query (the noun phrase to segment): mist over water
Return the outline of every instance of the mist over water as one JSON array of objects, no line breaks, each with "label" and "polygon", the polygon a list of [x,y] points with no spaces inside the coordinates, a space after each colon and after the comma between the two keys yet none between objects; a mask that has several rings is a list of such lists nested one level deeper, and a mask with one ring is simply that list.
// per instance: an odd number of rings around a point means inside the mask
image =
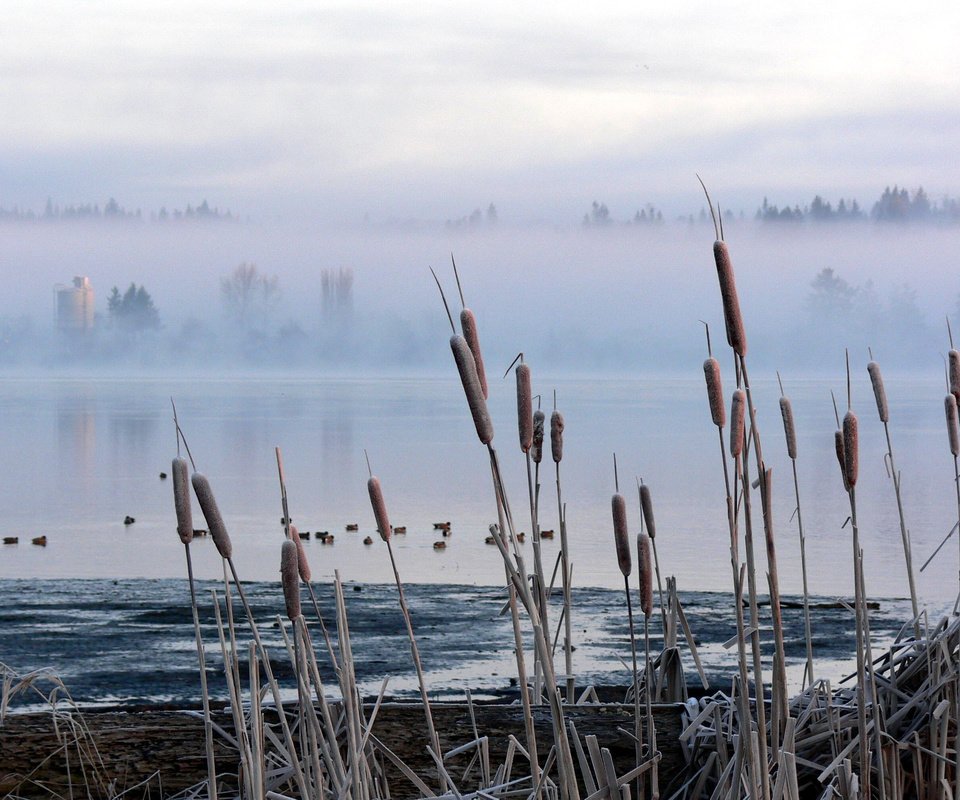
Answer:
[{"label": "mist over water", "polygon": [[[419,224],[363,225],[350,228],[230,221],[153,223],[103,220],[99,221],[0,225],[0,246],[8,288],[0,298],[1,366],[55,372],[201,371],[206,376],[260,370],[372,375],[446,372],[448,323],[427,266],[436,268],[455,312],[460,308],[449,257],[457,257],[466,302],[478,315],[485,355],[495,373],[522,349],[535,366],[569,374],[686,373],[705,356],[702,320],[710,322],[716,345],[722,344],[722,321],[711,250],[713,226],[702,222],[580,227],[489,225],[458,227]],[[768,224],[732,219],[725,223],[745,316],[753,364],[786,373],[840,370],[844,346],[859,358],[870,345],[882,363],[938,375],[946,342],[943,316],[956,313],[960,288],[953,261],[960,233],[956,227],[854,224]],[[59,337],[54,330],[54,285],[69,283],[75,274],[88,276],[95,292],[97,317],[92,335]],[[122,293],[132,283],[146,288],[158,312],[161,328],[133,332],[114,323],[106,302],[113,286]],[[242,323],[224,298],[221,284],[241,263],[254,264],[262,277],[276,278],[276,289],[266,302],[255,301]],[[339,300],[323,294],[323,274],[335,276],[345,270],[351,285]],[[812,283],[825,268],[833,273],[814,290]]]}]

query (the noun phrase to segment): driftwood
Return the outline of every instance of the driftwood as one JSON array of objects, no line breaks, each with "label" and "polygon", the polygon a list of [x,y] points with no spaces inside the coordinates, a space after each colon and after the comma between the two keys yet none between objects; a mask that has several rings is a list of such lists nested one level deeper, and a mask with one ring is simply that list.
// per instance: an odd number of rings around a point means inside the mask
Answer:
[{"label": "driftwood", "polygon": [[[70,796],[71,781],[74,796],[104,797],[136,787],[127,797],[168,797],[206,779],[203,723],[199,713],[144,708],[136,710],[94,710],[58,717],[59,740],[51,712],[9,715],[0,729],[0,796],[31,797]],[[436,775],[422,744],[427,741],[422,707],[417,703],[383,703],[377,715],[373,733],[429,785]],[[635,766],[635,747],[625,731],[633,731],[633,705],[577,705],[564,709],[581,737],[592,734],[612,753],[618,774],[625,774]],[[511,737],[524,741],[523,711],[519,705],[473,705],[478,733],[489,738],[492,763],[502,762]],[[653,707],[662,759],[659,769],[665,784],[687,766],[678,739],[681,729],[680,706],[666,705]],[[444,753],[474,739],[473,726],[466,704],[431,704]],[[222,735],[216,737],[218,773],[223,784],[235,787],[238,762],[236,751]],[[418,796],[415,787],[396,770],[388,770],[392,796],[400,798]],[[544,744],[552,740],[552,728],[547,707],[534,708],[537,736]],[[215,724],[231,735],[234,727],[228,710],[215,711]],[[470,758],[464,754],[448,763],[451,775],[462,774]]]}]

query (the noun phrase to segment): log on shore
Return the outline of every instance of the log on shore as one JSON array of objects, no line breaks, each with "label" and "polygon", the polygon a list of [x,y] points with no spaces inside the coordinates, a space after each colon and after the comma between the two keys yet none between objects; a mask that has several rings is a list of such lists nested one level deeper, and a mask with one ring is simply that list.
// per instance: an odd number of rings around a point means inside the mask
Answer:
[{"label": "log on shore", "polygon": [[[72,796],[109,797],[143,784],[127,797],[167,797],[207,779],[202,716],[197,713],[146,708],[134,710],[91,710],[78,714],[58,714],[56,730],[51,712],[8,715],[0,730],[0,797],[67,797]],[[428,740],[422,707],[417,703],[383,703],[372,731],[430,786],[436,786],[436,773],[424,748]],[[581,736],[596,734],[601,746],[610,748],[619,774],[624,774],[636,763],[632,741],[619,728],[633,731],[632,706],[607,704],[574,706],[565,710]],[[474,705],[479,735],[488,737],[493,768],[503,760],[511,734],[525,745],[522,710],[518,705]],[[681,723],[680,706],[667,705],[653,707],[662,759],[660,769],[662,786],[685,767],[685,762],[678,739]],[[431,706],[444,752],[475,739],[467,704],[440,703]],[[217,771],[224,786],[235,786],[238,766],[236,751],[220,736],[216,737]],[[534,708],[537,736],[542,760],[552,744],[552,728],[547,707]],[[400,798],[417,796],[416,788],[393,767],[388,769],[392,796]],[[214,711],[214,723],[232,735],[232,718],[225,710]],[[451,775],[458,776],[469,761],[468,754],[451,761]],[[515,759],[514,776],[519,775],[526,763],[519,754]]]}]

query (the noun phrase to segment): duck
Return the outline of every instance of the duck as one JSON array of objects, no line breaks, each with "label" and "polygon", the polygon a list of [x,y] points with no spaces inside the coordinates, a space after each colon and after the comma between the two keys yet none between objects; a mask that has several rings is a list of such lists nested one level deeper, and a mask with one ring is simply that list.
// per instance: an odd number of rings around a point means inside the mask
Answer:
[{"label": "duck", "polygon": [[433,549],[438,550],[445,549],[447,546],[447,542],[440,540],[442,541],[437,541],[433,543]]},{"label": "duck", "polygon": [[43,547],[47,546],[47,539],[46,535],[42,535],[42,536],[31,539],[32,544]]},{"label": "duck", "polygon": [[373,543],[373,539],[369,536],[368,536],[364,538],[363,543],[365,545],[372,545]]},{"label": "duck", "polygon": [[346,524],[346,531],[350,532],[354,532],[358,531],[359,527],[357,523]]}]

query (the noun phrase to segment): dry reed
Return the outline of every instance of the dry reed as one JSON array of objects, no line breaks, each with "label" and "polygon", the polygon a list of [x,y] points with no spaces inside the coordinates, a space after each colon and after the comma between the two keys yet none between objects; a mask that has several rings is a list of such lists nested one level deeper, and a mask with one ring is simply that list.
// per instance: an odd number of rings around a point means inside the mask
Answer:
[{"label": "dry reed", "polygon": [[545,432],[545,415],[543,411],[539,409],[533,413],[533,436],[530,453],[535,464],[539,465],[542,461],[543,449],[543,444]]},{"label": "dry reed", "polygon": [[851,487],[848,480],[845,460],[844,439],[842,431],[838,430],[834,433],[835,445],[835,451],[843,482],[844,490],[849,492]]},{"label": "dry reed", "polygon": [[646,617],[651,617],[653,606],[653,568],[651,552],[651,543],[649,535],[641,531],[637,538],[639,589],[640,593],[641,609]]},{"label": "dry reed", "polygon": [[711,357],[704,361],[703,367],[707,389],[708,401],[713,424],[722,429],[726,423],[725,407],[723,399],[721,376],[719,361]]},{"label": "dry reed", "polygon": [[564,421],[563,415],[559,411],[555,410],[551,413],[550,428],[551,454],[555,463],[559,464],[562,459],[563,453],[563,443]]},{"label": "dry reed", "polygon": [[879,418],[884,423],[889,422],[889,409],[882,376],[878,362],[870,361],[867,366],[877,406]]},{"label": "dry reed", "polygon": [[844,460],[844,471],[846,484],[851,488],[855,487],[857,482],[859,457],[858,450],[858,423],[856,415],[852,410],[848,410],[843,419],[842,433]]},{"label": "dry reed", "polygon": [[956,397],[952,394],[948,394],[945,398],[944,404],[948,438],[951,452],[954,457],[960,456],[960,433],[958,433],[958,407]]},{"label": "dry reed", "polygon": [[185,459],[178,457],[172,460],[172,469],[174,501],[177,523],[177,532],[183,544],[189,544],[193,538],[192,512],[189,491],[188,463]]},{"label": "dry reed", "polygon": [[299,580],[298,549],[293,540],[287,539],[282,543],[281,550],[280,571],[287,616],[292,621],[301,615]]},{"label": "dry reed", "polygon": [[736,389],[733,393],[731,405],[730,442],[730,456],[735,459],[741,455],[744,443],[745,417],[746,396],[742,389]]},{"label": "dry reed", "polygon": [[791,402],[786,396],[781,396],[779,401],[785,436],[786,445],[789,459],[797,459],[797,441]]},{"label": "dry reed", "polygon": [[960,352],[955,349],[951,348],[948,354],[949,391],[960,401]]},{"label": "dry reed", "polygon": [[714,255],[716,264],[723,308],[727,342],[738,356],[742,357],[746,355],[747,347],[746,336],[735,283],[734,273],[728,249],[724,241],[714,241]]},{"label": "dry reed", "polygon": [[377,477],[371,476],[367,481],[368,492],[376,522],[378,530],[382,539],[387,543],[390,539],[392,532],[380,483]]},{"label": "dry reed", "polygon": [[616,493],[612,496],[612,511],[614,535],[618,565],[620,570],[624,577],[628,577],[632,570],[632,566],[627,524],[626,504],[623,495]]},{"label": "dry reed", "polygon": [[221,557],[225,559],[230,559],[232,555],[232,544],[215,499],[208,478],[199,472],[194,472],[192,476],[192,485],[212,539]]},{"label": "dry reed", "polygon": [[474,358],[479,383],[484,399],[488,399],[488,387],[482,354],[480,347],[475,316],[470,309],[465,308],[461,311],[460,319],[463,336],[467,343]]},{"label": "dry reed", "polygon": [[300,578],[305,584],[309,584],[312,576],[304,545],[296,526],[290,525],[290,538],[296,545],[298,558],[297,562],[298,566],[298,571]]},{"label": "dry reed", "polygon": [[652,541],[656,536],[656,529],[652,503],[652,497],[649,487],[645,484],[641,484],[639,491],[640,502],[643,519],[646,526],[646,531]]},{"label": "dry reed", "polygon": [[531,371],[528,365],[521,363],[515,369],[517,393],[518,425],[520,449],[524,453],[528,453],[533,445],[534,429],[532,402]]},{"label": "dry reed", "polygon": [[450,339],[450,344],[466,397],[479,439],[484,445],[489,445],[493,438],[494,433],[492,421],[487,408],[485,391],[479,377],[476,359],[466,339],[462,336],[455,334]]}]

